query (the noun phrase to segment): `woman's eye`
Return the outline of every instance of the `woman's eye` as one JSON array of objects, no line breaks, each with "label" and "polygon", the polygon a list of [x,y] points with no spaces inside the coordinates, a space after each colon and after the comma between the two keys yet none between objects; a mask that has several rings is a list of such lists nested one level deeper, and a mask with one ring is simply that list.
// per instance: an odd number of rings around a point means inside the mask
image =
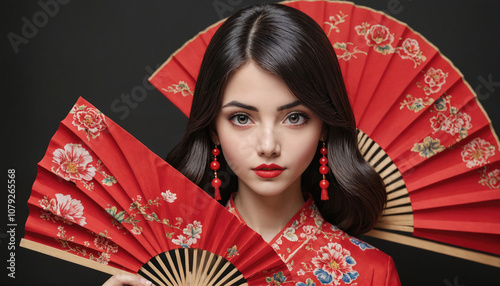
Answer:
[{"label": "woman's eye", "polygon": [[250,123],[250,120],[248,116],[244,114],[237,114],[230,117],[231,122],[237,125],[246,125]]},{"label": "woman's eye", "polygon": [[285,123],[293,125],[300,125],[304,123],[305,123],[308,118],[304,115],[299,113],[292,113],[286,118]]}]

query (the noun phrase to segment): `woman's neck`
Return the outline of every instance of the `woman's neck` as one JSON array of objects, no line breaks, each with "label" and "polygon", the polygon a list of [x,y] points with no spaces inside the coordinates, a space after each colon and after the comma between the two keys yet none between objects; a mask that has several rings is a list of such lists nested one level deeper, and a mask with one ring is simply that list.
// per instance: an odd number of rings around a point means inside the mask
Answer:
[{"label": "woman's neck", "polygon": [[298,180],[298,186],[291,186],[288,191],[283,192],[279,195],[270,197],[268,196],[262,196],[250,190],[240,187],[234,199],[235,206],[242,218],[248,226],[261,235],[265,241],[269,243],[283,228],[289,221],[300,209],[304,203],[304,199],[300,187],[300,180]]}]

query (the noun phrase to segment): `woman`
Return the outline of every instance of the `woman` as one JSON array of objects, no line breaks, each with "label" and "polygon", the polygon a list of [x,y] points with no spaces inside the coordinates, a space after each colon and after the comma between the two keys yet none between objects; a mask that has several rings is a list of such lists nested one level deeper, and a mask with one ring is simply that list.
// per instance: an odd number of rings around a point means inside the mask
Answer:
[{"label": "woman", "polygon": [[[196,84],[191,112],[185,136],[167,157],[167,161],[194,182],[211,194],[218,189],[227,208],[270,243],[294,275],[293,279],[285,281],[294,285],[338,285],[345,284],[370,285],[399,285],[399,279],[391,258],[373,247],[349,235],[358,235],[370,230],[378,218],[386,202],[385,186],[379,176],[362,157],[357,148],[355,120],[348,99],[334,50],[321,27],[305,14],[292,8],[280,5],[269,5],[243,9],[225,21],[211,40],[204,57]],[[142,285],[138,278],[126,276],[114,276],[104,285]]]}]

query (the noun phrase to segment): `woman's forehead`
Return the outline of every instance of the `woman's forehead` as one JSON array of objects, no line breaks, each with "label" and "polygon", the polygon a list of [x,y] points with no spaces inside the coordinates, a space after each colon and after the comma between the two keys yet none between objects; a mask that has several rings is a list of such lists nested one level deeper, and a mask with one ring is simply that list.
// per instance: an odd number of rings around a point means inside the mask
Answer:
[{"label": "woman's forehead", "polygon": [[226,84],[223,94],[222,106],[230,102],[235,101],[242,102],[248,104],[257,104],[262,106],[275,105],[284,105],[298,100],[296,96],[292,94],[288,87],[282,79],[271,73],[260,68],[257,64],[250,60],[235,71]]}]

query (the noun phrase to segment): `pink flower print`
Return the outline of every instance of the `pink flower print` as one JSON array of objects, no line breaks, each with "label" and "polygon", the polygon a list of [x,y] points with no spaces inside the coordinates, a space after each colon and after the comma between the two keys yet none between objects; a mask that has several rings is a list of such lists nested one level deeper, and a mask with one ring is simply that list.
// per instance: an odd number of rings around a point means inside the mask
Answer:
[{"label": "pink flower print", "polygon": [[106,128],[105,116],[98,110],[94,108],[88,108],[84,106],[75,106],[71,112],[74,112],[72,124],[78,128],[78,130],[84,131],[87,135],[87,139],[90,140],[89,134],[94,139],[99,136],[101,131],[105,130]]},{"label": "pink flower print", "polygon": [[420,64],[426,60],[426,58],[421,51],[417,40],[409,38],[408,38],[403,41],[402,46],[397,48],[399,54],[402,59],[409,59],[413,61],[415,65],[413,66],[415,67]]},{"label": "pink flower print", "polygon": [[168,202],[169,203],[173,203],[177,198],[176,194],[171,192],[169,191],[171,190],[167,190],[167,191],[161,193],[162,196],[164,200]]},{"label": "pink flower print", "polygon": [[390,33],[389,29],[382,25],[372,25],[369,29],[365,35],[366,43],[369,46],[374,46],[375,50],[385,55],[386,54],[392,52],[392,47],[391,45],[394,40],[394,35]]},{"label": "pink flower print", "polygon": [[435,69],[431,67],[425,74],[424,76],[424,80],[427,85],[424,88],[425,94],[428,95],[439,92],[442,86],[446,83],[446,79],[448,75],[448,73],[444,73],[441,69]]},{"label": "pink flower print", "polygon": [[192,244],[196,243],[196,239],[186,237],[182,235],[179,235],[178,234],[177,239],[173,239],[172,242],[177,245],[179,245],[184,248],[189,248]]},{"label": "pink flower print", "polygon": [[92,180],[96,170],[90,163],[92,162],[92,158],[89,154],[88,151],[82,148],[80,144],[66,144],[63,149],[56,149],[53,153],[53,162],[58,165],[56,169],[52,168],[52,171],[66,180],[71,181],[85,180],[88,181]]},{"label": "pink flower print", "polygon": [[462,132],[460,131],[466,131],[472,128],[471,117],[465,113],[459,112],[455,114],[450,114],[449,118],[444,113],[439,113],[435,116],[430,119],[431,127],[436,131],[443,131],[453,136]]},{"label": "pink flower print", "polygon": [[404,53],[405,54],[400,56],[404,59],[405,59],[417,57],[420,51],[420,48],[417,40],[408,38],[404,40],[402,44],[402,49]]},{"label": "pink flower print", "polygon": [[54,214],[61,218],[63,218],[66,222],[78,224],[82,226],[86,224],[86,219],[83,215],[84,208],[80,200],[72,199],[70,195],[56,194],[56,199],[52,198],[47,206],[43,206],[45,210],[49,211]]},{"label": "pink flower print", "polygon": [[485,170],[479,182],[480,183],[485,186],[489,187],[490,189],[497,188],[497,189],[500,188],[500,169],[496,169],[486,174],[486,172]]},{"label": "pink flower print", "polygon": [[367,22],[363,22],[362,24],[355,27],[355,29],[356,33],[360,36],[366,35],[369,27],[370,26]]},{"label": "pink flower print", "polygon": [[467,163],[466,165],[468,168],[472,168],[476,166],[481,166],[488,163],[488,158],[489,158],[495,155],[495,147],[488,142],[480,138],[476,138],[465,145],[463,151],[461,152],[462,160]]},{"label": "pink flower print", "polygon": [[[313,272],[322,284],[328,284],[333,282],[335,285],[339,285],[341,280],[349,283],[358,277],[358,273],[352,267],[357,264],[354,259],[350,256],[350,252],[337,243],[328,243],[328,245],[321,247],[317,253],[318,255],[312,259],[312,262],[316,268]],[[350,281],[345,281],[346,278]]]},{"label": "pink flower print", "polygon": [[101,252],[99,258],[96,259],[96,261],[104,265],[108,265],[109,261],[110,261],[111,255],[109,253]]},{"label": "pink flower print", "polygon": [[198,241],[196,240],[201,238],[200,234],[202,233],[202,226],[200,222],[196,221],[195,220],[192,224],[188,224],[183,230],[183,233],[187,235],[191,240],[191,244],[194,244]]}]

